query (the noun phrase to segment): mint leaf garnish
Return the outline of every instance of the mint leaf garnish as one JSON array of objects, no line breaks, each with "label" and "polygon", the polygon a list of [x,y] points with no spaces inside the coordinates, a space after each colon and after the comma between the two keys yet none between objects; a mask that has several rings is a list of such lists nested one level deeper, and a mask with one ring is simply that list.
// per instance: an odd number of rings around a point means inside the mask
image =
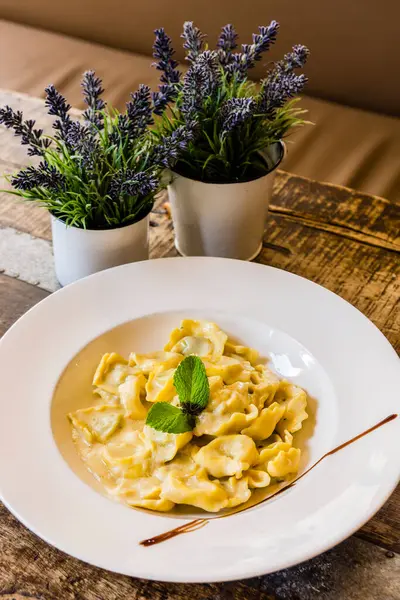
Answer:
[{"label": "mint leaf garnish", "polygon": [[172,405],[166,402],[157,402],[150,409],[147,415],[146,424],[156,430],[168,433],[178,434],[193,430],[195,426],[195,417],[207,406],[210,392],[208,380],[203,362],[199,357],[191,355],[185,358],[176,369],[174,376],[174,385],[178,394],[181,408]]},{"label": "mint leaf garnish", "polygon": [[166,402],[156,402],[150,409],[147,415],[146,424],[156,430],[168,433],[179,434],[184,433],[188,431],[192,431],[194,425],[193,418],[189,415],[185,414],[181,409]]},{"label": "mint leaf garnish", "polygon": [[174,376],[174,385],[177,391],[182,408],[185,413],[193,415],[197,415],[207,406],[210,392],[208,380],[205,367],[202,361],[198,356],[190,355],[183,360],[176,369]]}]

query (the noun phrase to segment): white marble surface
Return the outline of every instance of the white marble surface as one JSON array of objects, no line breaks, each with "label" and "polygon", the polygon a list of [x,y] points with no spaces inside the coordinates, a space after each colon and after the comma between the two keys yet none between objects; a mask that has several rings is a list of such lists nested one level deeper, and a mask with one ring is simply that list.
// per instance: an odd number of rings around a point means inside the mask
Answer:
[{"label": "white marble surface", "polygon": [[52,292],[60,287],[55,275],[52,250],[52,246],[50,242],[42,239],[33,237],[29,234],[22,232],[10,227],[0,228],[0,271],[6,275],[17,278],[33,285],[36,285],[47,291]]}]

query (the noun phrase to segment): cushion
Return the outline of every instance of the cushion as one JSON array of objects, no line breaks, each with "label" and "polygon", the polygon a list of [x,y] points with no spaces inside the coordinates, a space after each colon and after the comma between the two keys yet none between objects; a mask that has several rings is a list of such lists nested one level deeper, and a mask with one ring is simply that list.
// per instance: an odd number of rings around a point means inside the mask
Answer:
[{"label": "cushion", "polygon": [[315,123],[297,130],[295,134],[287,139],[288,154],[284,164],[286,170],[309,178],[349,187],[392,200],[400,201],[400,119],[386,116],[308,97],[304,97],[301,105],[309,111],[306,118]]},{"label": "cushion", "polygon": [[44,88],[50,83],[54,84],[67,98],[70,104],[79,108],[84,108],[80,86],[81,75],[87,69],[95,69],[97,74],[102,77],[106,88],[107,101],[117,108],[123,109],[125,104],[129,99],[129,93],[137,88],[140,82],[156,88],[159,76],[151,64],[152,60],[147,57],[48,32],[22,25],[0,20],[0,54],[2,58],[0,70],[0,87],[44,98]]},{"label": "cushion", "polygon": [[257,63],[251,73],[257,79],[264,76],[266,61],[277,60],[295,44],[303,43],[312,50],[306,69],[310,78],[309,89],[311,95],[376,112],[400,116],[400,52],[398,52],[400,9],[399,0],[307,0],[300,3],[293,0],[253,0],[249,3],[229,0],[183,0],[143,2],[136,0],[0,0],[0,18],[25,24],[146,55],[151,54],[155,28],[163,26],[172,38],[178,60],[184,60],[181,36],[184,20],[193,20],[200,29],[206,33],[212,47],[223,25],[233,23],[240,34],[239,43],[248,43],[259,25],[266,25],[275,18],[281,25],[277,43],[272,46],[265,59]]},{"label": "cushion", "polygon": [[[400,199],[400,119],[381,115],[305,96],[302,103],[309,111],[308,118],[315,124],[306,126],[290,136],[287,141],[287,157],[283,166],[291,172],[314,179],[350,187],[390,199]],[[147,84],[155,89],[158,84],[158,73],[151,65],[151,58],[48,32],[0,20],[0,54],[8,59],[2,61],[0,72],[0,87],[43,97],[45,85],[52,83],[64,94],[72,105],[79,108],[83,107],[80,89],[80,81],[82,72],[93,67],[103,79],[107,101],[118,108],[123,109],[131,91],[135,90],[140,82]]]}]

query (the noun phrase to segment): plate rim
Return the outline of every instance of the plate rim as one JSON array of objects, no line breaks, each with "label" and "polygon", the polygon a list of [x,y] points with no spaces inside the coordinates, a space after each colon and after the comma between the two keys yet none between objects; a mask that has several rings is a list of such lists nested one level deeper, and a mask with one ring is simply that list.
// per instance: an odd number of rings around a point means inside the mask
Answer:
[{"label": "plate rim", "polygon": [[[382,507],[396,487],[400,477],[400,468],[399,473],[390,484],[385,486],[385,492],[374,506],[361,518],[354,519],[354,527],[345,529],[326,544],[322,543],[315,545],[314,549],[304,555],[301,561],[295,559],[286,563],[277,569],[260,572],[260,568],[255,568],[253,572],[249,568],[247,574],[240,573],[239,577],[235,576],[216,578],[211,579],[207,577],[191,578],[184,577],[180,578],[175,575],[171,578],[159,577],[148,574],[134,573],[130,570],[115,570],[106,565],[100,565],[98,561],[92,562],[85,557],[77,553],[71,554],[48,537],[41,534],[13,509],[0,490],[4,504],[20,522],[36,535],[54,547],[89,564],[117,573],[121,573],[126,575],[167,582],[186,582],[201,583],[223,581],[232,581],[256,576],[292,566],[310,559],[334,546],[350,536],[369,520]],[[37,310],[39,305],[43,305],[47,302],[53,302],[52,297],[62,294],[67,290],[81,286],[82,282],[104,277],[107,272],[122,270],[137,264],[147,263],[150,261],[141,261],[141,263],[132,263],[97,273],[54,292],[32,307],[25,313],[9,328],[0,341],[0,356],[4,344],[11,336],[20,323]],[[394,355],[398,360],[398,355],[391,344],[377,326],[357,308],[336,293],[300,275],[274,267],[253,263],[246,263],[262,268],[278,271],[307,282],[338,298],[360,314],[379,334],[390,348]],[[182,258],[177,256],[164,259],[156,259],[149,262],[169,261],[167,262],[186,261],[194,262],[199,260],[217,262],[244,263],[233,259],[227,259],[198,257]],[[382,485],[381,481],[380,490]]]}]

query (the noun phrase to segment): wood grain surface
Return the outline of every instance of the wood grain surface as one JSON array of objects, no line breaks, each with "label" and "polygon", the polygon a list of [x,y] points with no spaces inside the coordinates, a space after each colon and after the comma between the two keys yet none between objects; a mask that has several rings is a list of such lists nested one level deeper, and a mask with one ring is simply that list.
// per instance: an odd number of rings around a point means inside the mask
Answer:
[{"label": "wood grain surface", "polygon": [[[250,600],[254,599],[303,600],[317,598],[327,599],[376,598],[388,600],[400,597],[400,557],[396,553],[400,553],[400,488],[398,488],[377,515],[351,538],[333,550],[299,567],[283,571],[278,574],[244,582],[216,585],[169,585],[121,577],[83,564],[50,547],[28,531],[3,506],[0,511],[0,598],[8,599],[33,598],[49,600],[114,600],[231,599]],[[400,352],[400,320],[399,316],[400,278],[400,206],[386,200],[347,189],[298,177],[279,170],[277,175],[265,233],[263,251],[256,261],[301,275],[339,294],[369,317],[387,337],[396,350]],[[19,280],[0,275],[0,336],[27,309],[47,295],[45,291]],[[0,228],[7,226],[50,240],[49,215],[35,207],[19,203],[3,193],[0,197]],[[164,207],[165,197],[160,197],[151,216],[151,258],[175,256],[172,223]],[[23,150],[9,132],[0,130],[0,172],[10,172],[28,163]],[[41,127],[49,127],[42,100],[0,91],[0,105],[8,104],[21,109]],[[368,581],[372,571],[375,586]]]}]

